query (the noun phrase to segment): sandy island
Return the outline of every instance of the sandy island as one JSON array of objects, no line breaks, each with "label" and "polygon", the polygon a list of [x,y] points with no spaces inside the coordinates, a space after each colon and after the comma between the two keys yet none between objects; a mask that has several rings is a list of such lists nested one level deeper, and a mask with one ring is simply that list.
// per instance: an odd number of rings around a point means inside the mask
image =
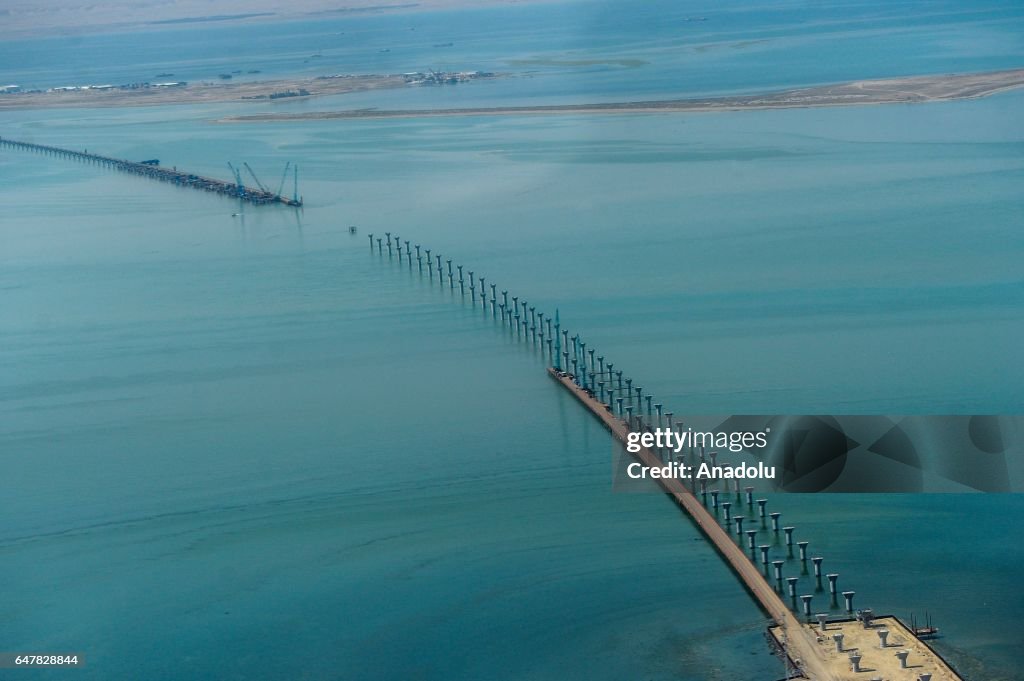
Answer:
[{"label": "sandy island", "polygon": [[13,109],[76,108],[95,108],[175,105],[226,102],[265,102],[274,98],[295,99],[385,88],[407,87],[406,79],[400,75],[339,75],[300,79],[235,82],[204,82],[170,86],[153,84],[137,87],[120,86],[107,89],[83,89],[52,91],[22,92],[0,95],[0,111]]},{"label": "sandy island", "polygon": [[[757,94],[686,99],[525,106],[392,110],[370,108],[312,112],[277,112],[232,116],[219,119],[222,123],[336,119],[361,119],[406,117],[565,114],[698,112],[809,107],[822,107],[957,100],[982,97],[1005,90],[1024,86],[1024,68],[983,73],[909,77],[854,82]],[[346,75],[313,78],[240,82],[202,82],[173,87],[150,86],[138,88],[87,89],[0,94],[0,111],[13,109],[126,107],[233,102],[267,103],[272,100],[286,101],[369,90],[410,87],[409,77],[401,75]],[[509,74],[482,74],[482,78],[513,77]]]},{"label": "sandy island", "polygon": [[554,114],[650,113],[731,111],[749,109],[770,109],[848,106],[899,103],[916,103],[979,98],[1006,90],[1024,86],[1024,68],[983,73],[909,77],[862,81],[758,94],[688,99],[512,107],[399,110],[366,109],[293,113],[272,113],[232,116],[218,120],[224,123],[336,119],[367,119],[413,117]]}]

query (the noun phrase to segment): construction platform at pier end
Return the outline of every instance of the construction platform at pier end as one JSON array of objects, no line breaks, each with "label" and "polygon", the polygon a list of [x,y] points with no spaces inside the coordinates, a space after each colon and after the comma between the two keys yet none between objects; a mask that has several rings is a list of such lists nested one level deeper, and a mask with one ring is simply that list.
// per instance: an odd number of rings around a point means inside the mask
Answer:
[{"label": "construction platform at pier end", "polygon": [[[870,611],[860,611],[857,619],[831,619],[827,614],[810,614],[811,595],[802,596],[805,610],[802,618],[787,606],[780,590],[772,586],[755,563],[700,499],[677,478],[656,478],[657,483],[689,516],[722,557],[772,621],[768,633],[777,650],[787,663],[787,678],[804,678],[813,681],[963,681],[961,677],[932,649],[894,617],[872,619]],[[574,375],[556,368],[548,368],[549,375],[573,395],[604,424],[616,439],[625,444],[634,419],[631,414],[624,420],[617,416],[612,406],[599,399],[592,391],[577,384]],[[631,455],[648,469],[664,466],[659,454],[642,447]],[[641,419],[638,428],[647,428]],[[837,634],[841,636],[838,642],[831,637]]]},{"label": "construction platform at pier end", "polygon": [[[897,617],[895,616],[850,618],[803,626],[815,639],[819,653],[833,678],[842,680],[927,681],[957,681],[962,678],[933,650],[924,642],[919,639]],[[781,627],[774,625],[769,628],[770,637],[780,650],[786,650],[786,634]]]}]

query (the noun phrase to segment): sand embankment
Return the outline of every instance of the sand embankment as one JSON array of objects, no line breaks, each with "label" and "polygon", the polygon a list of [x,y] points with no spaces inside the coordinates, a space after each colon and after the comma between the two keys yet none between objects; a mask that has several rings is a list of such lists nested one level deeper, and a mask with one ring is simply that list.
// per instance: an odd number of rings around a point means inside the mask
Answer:
[{"label": "sand embankment", "polygon": [[[703,112],[810,107],[826,107],[957,100],[982,97],[1024,85],[1024,68],[994,72],[908,77],[853,82],[755,94],[698,98],[600,103],[395,110],[370,108],[312,112],[276,112],[230,116],[218,121],[231,123],[300,120],[391,118],[406,117],[559,114]],[[0,110],[58,108],[96,108],[239,102],[289,101],[378,89],[410,87],[405,78],[399,75],[345,75],[313,78],[243,82],[204,82],[173,87],[118,88],[16,93],[0,95]],[[487,74],[491,77],[506,77],[510,74]]]},{"label": "sand embankment", "polygon": [[108,89],[83,89],[35,92],[23,92],[0,95],[0,111],[13,109],[78,108],[95,108],[174,105],[228,102],[246,102],[290,101],[297,99],[385,88],[407,87],[405,79],[398,75],[341,75],[301,79],[236,82],[203,82],[172,86],[151,85],[136,88],[116,87]]},{"label": "sand embankment", "polygon": [[482,116],[507,115],[699,112],[730,111],[750,109],[776,109],[810,107],[826,107],[945,101],[984,97],[1005,90],[1024,86],[1024,68],[994,72],[910,77],[862,81],[749,95],[704,98],[558,105],[401,110],[364,109],[295,113],[273,113],[231,116],[219,120],[228,123],[333,119],[364,119],[443,116]]}]

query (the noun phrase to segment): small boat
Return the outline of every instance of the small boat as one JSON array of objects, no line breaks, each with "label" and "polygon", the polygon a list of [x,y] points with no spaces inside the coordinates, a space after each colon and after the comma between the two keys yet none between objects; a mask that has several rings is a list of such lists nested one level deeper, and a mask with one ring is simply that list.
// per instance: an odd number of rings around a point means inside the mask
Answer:
[{"label": "small boat", "polygon": [[919,623],[915,615],[911,614],[911,630],[915,637],[919,639],[924,639],[937,638],[939,634],[939,629],[933,625],[930,614],[926,613],[924,626],[919,626]]}]

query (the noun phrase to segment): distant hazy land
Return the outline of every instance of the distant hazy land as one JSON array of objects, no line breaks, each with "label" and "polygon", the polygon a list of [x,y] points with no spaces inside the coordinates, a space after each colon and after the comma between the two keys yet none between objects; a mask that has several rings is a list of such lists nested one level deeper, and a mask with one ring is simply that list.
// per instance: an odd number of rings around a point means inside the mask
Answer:
[{"label": "distant hazy land", "polygon": [[367,109],[300,113],[276,113],[245,115],[222,118],[221,122],[279,121],[316,119],[422,117],[429,116],[606,113],[708,112],[750,109],[771,109],[813,107],[825,107],[942,101],[983,97],[1005,90],[1024,86],[1024,68],[984,73],[912,77],[857,81],[840,84],[748,95],[704,98],[560,105],[462,108],[415,110],[387,110]]},{"label": "distant hazy land", "polygon": [[5,0],[0,6],[0,36],[11,37],[59,35],[166,28],[179,28],[214,23],[228,23],[333,18],[354,14],[427,10],[489,5],[518,4],[524,0],[337,0],[297,0],[287,3],[276,0],[225,0],[171,0],[164,2],[129,0],[112,0],[100,3],[84,3],[77,0]]}]

